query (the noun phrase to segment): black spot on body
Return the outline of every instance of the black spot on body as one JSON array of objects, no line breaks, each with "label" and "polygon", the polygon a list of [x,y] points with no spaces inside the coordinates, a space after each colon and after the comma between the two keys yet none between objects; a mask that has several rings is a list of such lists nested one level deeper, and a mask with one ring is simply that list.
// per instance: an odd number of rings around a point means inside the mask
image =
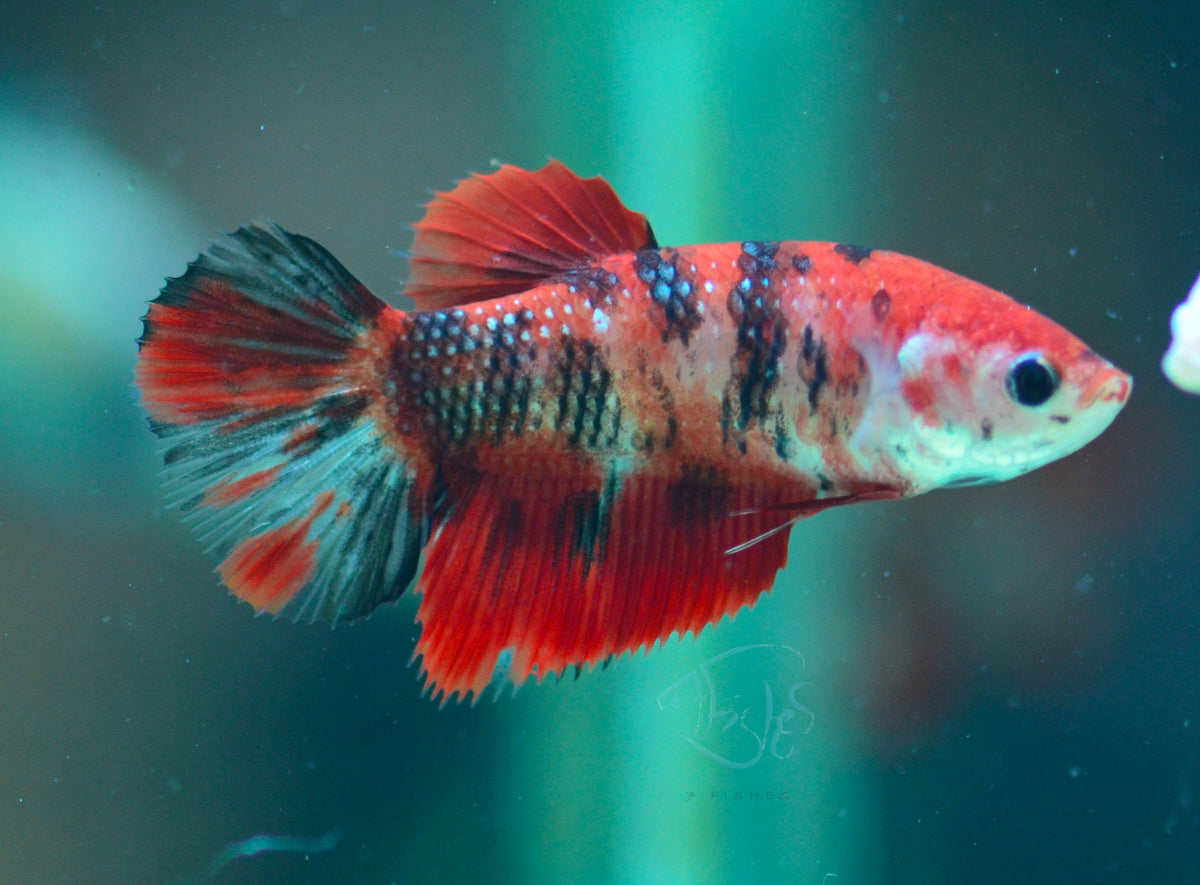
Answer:
[{"label": "black spot on body", "polygon": [[808,273],[811,268],[812,264],[810,257],[803,253],[792,255],[791,260],[792,267],[800,274],[804,275]]},{"label": "black spot on body", "polygon": [[834,251],[850,262],[857,265],[869,256],[873,250],[869,247],[860,246],[848,244],[838,244],[834,246]]},{"label": "black spot on body", "polygon": [[645,431],[641,428],[635,428],[631,435],[631,445],[634,450],[644,454],[651,454],[654,450],[654,437],[652,432]]},{"label": "black spot on body", "polygon": [[777,267],[775,257],[779,250],[780,246],[778,242],[768,241],[748,241],[742,244],[742,252],[737,261],[739,267],[745,274],[765,274]]},{"label": "black spot on body", "polygon": [[678,338],[687,348],[691,334],[703,323],[703,316],[698,307],[699,302],[694,279],[680,271],[677,253],[672,249],[640,251],[635,255],[633,269],[639,280],[646,285],[651,302],[650,315],[656,326],[661,332],[663,344]]},{"label": "black spot on body", "polygon": [[886,290],[881,288],[872,296],[871,303],[871,309],[876,322],[883,323],[886,319],[890,312],[891,302],[890,294]]},{"label": "black spot on body", "polygon": [[984,418],[981,422],[981,439],[986,442],[991,440],[994,432],[994,422],[989,418]]}]

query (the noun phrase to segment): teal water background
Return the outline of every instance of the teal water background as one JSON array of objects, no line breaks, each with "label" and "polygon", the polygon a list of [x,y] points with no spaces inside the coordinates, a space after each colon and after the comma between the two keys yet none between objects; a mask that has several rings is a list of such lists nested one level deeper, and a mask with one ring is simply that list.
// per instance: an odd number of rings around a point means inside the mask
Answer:
[{"label": "teal water background", "polygon": [[[1200,8],[1193,3],[543,3],[53,3],[7,0],[0,24],[0,882],[665,883],[1187,883],[1200,881],[1200,481],[1200,400],[1174,391],[1158,373],[1171,311],[1200,271]],[[663,244],[748,239],[835,239],[911,253],[1003,290],[1059,320],[1137,378],[1133,400],[1111,429],[1080,454],[1014,482],[826,513],[794,531],[789,568],[757,607],[700,636],[475,708],[431,705],[408,664],[417,632],[412,599],[336,631],[255,618],[221,589],[199,544],[162,503],[155,446],[130,386],[143,305],[219,231],[267,218],[321,241],[373,290],[397,303],[409,232],[430,192],[497,159],[534,168],[550,157],[609,179],[627,204],[648,214]],[[746,711],[743,726],[722,730],[727,710]]]}]

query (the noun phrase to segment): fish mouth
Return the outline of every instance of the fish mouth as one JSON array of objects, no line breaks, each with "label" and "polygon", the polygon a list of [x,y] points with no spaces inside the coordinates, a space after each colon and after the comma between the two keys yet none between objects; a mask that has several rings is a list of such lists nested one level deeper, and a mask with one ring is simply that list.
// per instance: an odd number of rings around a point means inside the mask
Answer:
[{"label": "fish mouth", "polygon": [[1119,408],[1127,401],[1132,389],[1133,378],[1115,367],[1109,367],[1098,372],[1090,379],[1081,392],[1079,402],[1080,407],[1086,409],[1097,403],[1113,404]]}]

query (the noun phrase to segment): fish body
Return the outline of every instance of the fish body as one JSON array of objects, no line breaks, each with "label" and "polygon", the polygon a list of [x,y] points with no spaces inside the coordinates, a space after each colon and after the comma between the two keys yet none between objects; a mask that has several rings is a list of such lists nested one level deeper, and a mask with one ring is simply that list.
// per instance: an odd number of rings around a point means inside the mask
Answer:
[{"label": "fish body", "polygon": [[644,217],[625,208],[601,179],[582,180],[554,162],[534,173],[507,166],[437,196],[416,228],[409,286],[417,310],[401,312],[376,299],[321,246],[275,227],[244,228],[216,245],[166,286],[146,316],[136,377],[154,428],[166,443],[167,481],[173,496],[218,554],[223,582],[261,611],[333,621],[364,615],[416,582],[423,630],[416,650],[430,686],[443,697],[476,695],[500,672],[514,681],[595,662],[703,627],[755,601],[785,564],[790,525],[827,507],[1008,479],[1076,450],[1109,425],[1129,395],[1131,380],[1060,326],[992,289],[905,255],[833,243],[756,241],[661,248]]}]

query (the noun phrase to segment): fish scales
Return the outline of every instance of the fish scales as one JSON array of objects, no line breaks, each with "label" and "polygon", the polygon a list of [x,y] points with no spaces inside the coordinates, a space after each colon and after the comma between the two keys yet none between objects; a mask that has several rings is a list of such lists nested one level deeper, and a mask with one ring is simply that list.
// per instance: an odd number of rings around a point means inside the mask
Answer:
[{"label": "fish scales", "polygon": [[[846,358],[831,353],[825,330],[829,283],[809,253],[830,252],[827,243],[731,243],[649,251],[606,258],[594,267],[507,298],[463,308],[405,314],[385,332],[391,339],[376,370],[385,380],[392,429],[445,458],[460,457],[458,449],[522,444],[550,451],[629,461],[663,450],[679,458],[743,459],[757,456],[796,466],[802,475],[828,477],[827,492],[854,485],[854,476],[839,477],[839,437],[850,436],[863,411],[870,381],[865,361],[848,344]],[[846,262],[834,253],[835,267]]]},{"label": "fish scales", "polygon": [[398,311],[378,300],[319,244],[271,225],[240,229],[199,257],[150,304],[135,377],[164,451],[169,492],[217,555],[220,579],[258,611],[331,622],[366,615],[416,585],[422,631],[414,654],[435,697],[478,698],[485,687],[593,664],[708,626],[758,599],[786,563],[789,530],[797,521],[831,507],[1012,478],[1078,449],[1108,426],[1128,397],[1132,380],[1060,326],[998,292],[911,257],[846,244],[764,240],[662,248],[643,215],[626,209],[602,179],[581,179],[554,161],[535,173],[507,166],[436,196],[417,225],[408,285],[416,310]]}]

